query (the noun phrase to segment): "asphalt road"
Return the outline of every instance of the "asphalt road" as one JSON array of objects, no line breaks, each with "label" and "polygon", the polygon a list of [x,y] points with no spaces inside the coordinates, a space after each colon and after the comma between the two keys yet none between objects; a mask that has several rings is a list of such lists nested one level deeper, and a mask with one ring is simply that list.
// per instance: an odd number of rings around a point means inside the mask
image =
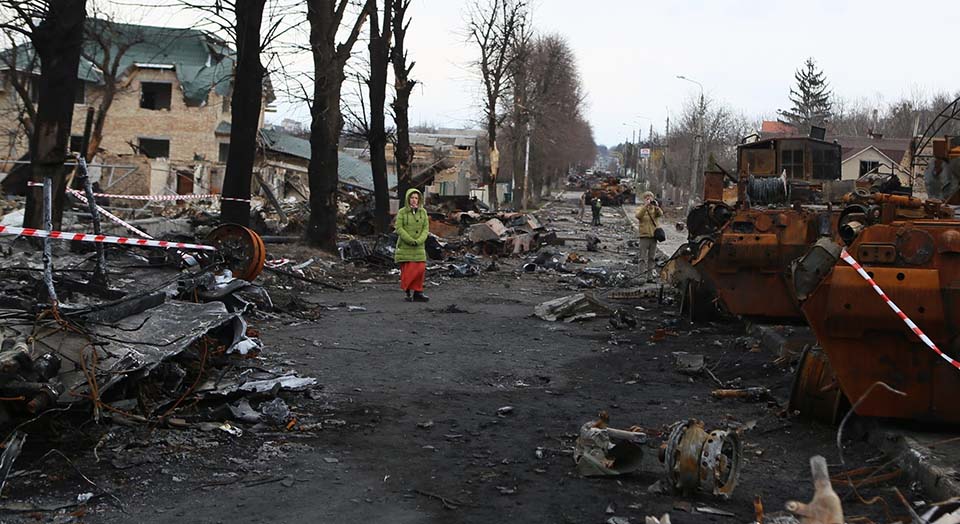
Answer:
[{"label": "asphalt road", "polygon": [[[36,444],[66,449],[79,470],[123,502],[122,511],[105,496],[87,505],[77,519],[84,522],[218,522],[234,524],[259,522],[410,523],[602,523],[615,516],[642,523],[644,516],[671,513],[674,522],[749,522],[754,519],[753,498],[760,494],[769,515],[780,510],[788,499],[808,500],[812,493],[808,461],[812,454],[826,455],[833,474],[840,471],[834,429],[791,418],[784,410],[793,370],[773,364],[774,356],[757,349],[738,322],[685,325],[673,304],[661,304],[653,297],[618,303],[638,319],[636,329],[615,330],[603,318],[577,323],[550,323],[531,317],[535,304],[576,292],[575,279],[553,272],[523,273],[520,259],[503,259],[499,270],[468,278],[447,278],[441,266],[428,272],[429,304],[404,303],[394,275],[381,268],[339,267],[333,270],[348,287],[343,294],[296,284],[271,288],[275,304],[297,314],[253,321],[267,346],[260,365],[283,364],[318,379],[320,386],[308,394],[284,394],[301,426],[320,423],[324,429],[258,431],[242,424],[243,434],[146,428],[86,427]],[[651,493],[649,488],[664,476],[656,448],[670,423],[690,418],[702,419],[708,429],[740,427],[745,444],[741,482],[729,501],[702,494]],[[606,409],[613,427],[643,426],[652,437],[641,473],[621,478],[582,478],[571,457],[578,428]],[[629,245],[633,228],[621,209],[607,209],[603,226],[596,230],[575,218],[575,201],[565,199],[549,204],[540,216],[563,236],[581,237],[590,230],[601,234],[604,250],[588,254],[580,241],[569,242],[561,252],[577,251],[592,260],[581,267],[600,267],[629,276],[636,270]],[[38,472],[11,481],[7,497],[67,502],[92,489],[65,462],[49,459],[34,464]],[[675,352],[701,353],[717,378],[728,385],[768,386],[775,400],[756,402],[712,399],[715,382],[707,375],[689,376],[674,369]],[[860,440],[854,427],[843,455],[849,468],[866,465],[880,453]],[[839,487],[849,516],[864,515],[886,521],[881,505],[864,506]],[[882,485],[862,488],[864,498],[881,493],[895,510],[896,503]],[[689,511],[704,505],[733,513],[733,518]],[[1,521],[37,522],[33,516],[0,514]],[[70,510],[36,515],[41,520],[66,519]],[[99,463],[92,450],[108,431],[114,433],[99,450]]]}]

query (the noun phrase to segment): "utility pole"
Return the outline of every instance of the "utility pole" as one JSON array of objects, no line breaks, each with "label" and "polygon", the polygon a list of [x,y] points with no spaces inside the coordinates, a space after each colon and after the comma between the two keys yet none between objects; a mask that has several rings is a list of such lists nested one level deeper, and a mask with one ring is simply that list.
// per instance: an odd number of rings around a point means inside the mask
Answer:
[{"label": "utility pole", "polygon": [[638,126],[637,133],[637,137],[635,149],[634,168],[634,175],[633,179],[635,188],[639,180],[640,151],[640,142],[642,138],[642,131]]},{"label": "utility pole", "polygon": [[690,194],[688,200],[688,211],[695,205],[696,199],[701,191],[699,188],[702,177],[702,170],[701,163],[702,149],[705,106],[703,88],[702,83],[679,74],[676,78],[696,84],[700,89],[696,134],[694,144],[694,159],[690,182]]},{"label": "utility pole", "polygon": [[530,118],[527,118],[525,127],[526,133],[525,155],[525,159],[523,183],[523,202],[521,202],[521,208],[526,211],[529,200],[529,169],[530,151],[531,133]]},{"label": "utility pole", "polygon": [[660,185],[661,199],[666,199],[667,168],[667,155],[669,148],[670,124],[669,111],[666,119],[664,145],[661,160],[661,168],[662,166],[661,175],[662,177]]}]

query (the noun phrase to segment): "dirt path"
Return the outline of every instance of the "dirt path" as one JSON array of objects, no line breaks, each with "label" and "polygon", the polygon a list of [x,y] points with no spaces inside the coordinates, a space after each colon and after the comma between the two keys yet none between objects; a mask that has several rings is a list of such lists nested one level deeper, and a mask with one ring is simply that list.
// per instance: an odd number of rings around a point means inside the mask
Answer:
[{"label": "dirt path", "polygon": [[[519,260],[503,260],[500,271],[462,279],[445,278],[441,269],[428,274],[430,304],[407,304],[387,270],[360,269],[345,273],[359,282],[341,294],[302,288],[274,292],[278,305],[295,295],[307,303],[360,306],[366,310],[331,309],[315,321],[284,319],[255,322],[268,349],[267,362],[281,362],[317,379],[322,386],[312,393],[285,396],[302,423],[320,422],[325,429],[309,432],[245,431],[243,435],[117,428],[116,442],[141,442],[142,446],[102,446],[99,464],[90,456],[96,441],[75,443],[71,455],[90,478],[115,492],[125,505],[124,514],[102,499],[88,509],[84,522],[197,522],[534,523],[601,523],[615,515],[642,523],[644,516],[671,512],[674,522],[752,522],[754,495],[761,494],[769,512],[778,511],[787,499],[811,496],[808,458],[823,453],[834,470],[837,460],[833,429],[782,417],[792,371],[775,366],[771,355],[757,351],[736,323],[687,326],[680,321],[673,308],[651,298],[628,303],[640,322],[635,330],[612,331],[604,318],[577,324],[543,322],[531,316],[535,304],[574,292],[574,281],[552,272],[521,273]],[[676,421],[692,417],[704,420],[708,428],[748,425],[742,481],[731,500],[647,492],[662,475],[655,445],[646,451],[643,473],[619,479],[589,479],[578,476],[571,456],[577,429],[604,408],[616,428],[639,424],[655,435]],[[720,381],[769,387],[779,402],[752,403],[711,399],[712,379],[676,373],[673,352],[703,353]],[[626,244],[632,228],[622,214],[608,212],[599,231],[605,250],[586,254],[581,243],[567,246],[593,258],[590,265],[628,273],[635,270]],[[53,482],[51,494],[68,499],[90,489],[62,462],[61,479],[14,480],[11,497]],[[562,236],[581,236],[592,228],[576,221],[574,200],[562,200],[543,212]],[[856,441],[844,452],[848,466],[860,466],[877,453]],[[684,501],[732,511],[734,518],[684,512]],[[847,513],[885,520],[878,506],[864,507],[847,500]],[[664,341],[651,342],[651,334],[660,327],[672,333]]]}]

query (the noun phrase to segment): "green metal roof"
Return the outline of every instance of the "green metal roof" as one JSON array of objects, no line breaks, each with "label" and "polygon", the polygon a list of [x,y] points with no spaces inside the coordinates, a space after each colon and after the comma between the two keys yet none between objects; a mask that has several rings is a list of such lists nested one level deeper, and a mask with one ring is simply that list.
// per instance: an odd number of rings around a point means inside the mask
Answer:
[{"label": "green metal roof", "polygon": [[[270,151],[309,160],[311,155],[311,148],[308,140],[285,133],[275,128],[268,127],[261,129],[260,133],[265,148]],[[354,185],[373,191],[373,186],[372,168],[370,163],[343,152],[338,152],[338,178],[341,183]],[[388,186],[393,187],[396,183],[396,175],[388,172]]]},{"label": "green metal roof", "polygon": [[[173,28],[117,23],[99,19],[86,19],[83,51],[77,77],[88,82],[103,84],[103,76],[96,64],[103,62],[104,51],[98,41],[108,45],[111,57],[119,56],[121,47],[129,47],[120,57],[118,75],[136,65],[172,66],[182,87],[184,97],[189,105],[203,105],[211,89],[222,96],[230,93],[235,58],[234,51],[222,40],[209,33],[191,28]],[[23,71],[32,68],[33,72],[40,73],[39,62],[33,60],[33,48],[28,44],[19,47],[16,51],[9,49],[3,51],[4,57],[16,52],[16,69]],[[90,35],[97,35],[97,40],[93,40]]]}]

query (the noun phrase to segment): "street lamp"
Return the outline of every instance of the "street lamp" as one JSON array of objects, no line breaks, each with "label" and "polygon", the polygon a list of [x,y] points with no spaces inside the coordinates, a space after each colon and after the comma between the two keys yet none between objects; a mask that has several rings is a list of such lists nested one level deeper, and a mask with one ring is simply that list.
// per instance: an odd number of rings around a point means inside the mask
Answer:
[{"label": "street lamp", "polygon": [[694,145],[695,149],[694,153],[695,161],[692,171],[691,180],[691,194],[688,200],[688,209],[692,208],[696,197],[700,193],[699,184],[702,174],[702,148],[705,106],[704,103],[704,91],[703,86],[700,82],[682,75],[677,75],[676,78],[695,84],[699,87],[700,91],[697,124],[697,133],[695,137]]}]

